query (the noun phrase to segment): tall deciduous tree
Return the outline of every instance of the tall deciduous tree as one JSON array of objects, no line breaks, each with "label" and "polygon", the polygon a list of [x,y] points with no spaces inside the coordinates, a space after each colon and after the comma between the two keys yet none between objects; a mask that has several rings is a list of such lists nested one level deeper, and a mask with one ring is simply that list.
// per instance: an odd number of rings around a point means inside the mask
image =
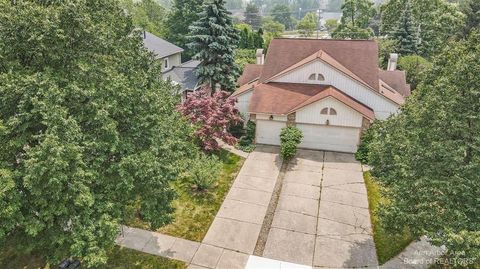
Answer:
[{"label": "tall deciduous tree", "polygon": [[256,5],[252,3],[248,3],[246,7],[244,15],[245,15],[245,17],[244,22],[252,26],[253,29],[257,29],[260,27],[261,23],[261,17],[259,13],[259,9]]},{"label": "tall deciduous tree", "polygon": [[189,95],[184,103],[180,105],[179,110],[186,117],[198,128],[195,134],[198,139],[200,144],[205,151],[212,151],[220,149],[216,139],[219,139],[231,145],[235,144],[237,139],[228,132],[229,127],[243,122],[238,110],[235,106],[236,98],[230,98],[230,93],[223,91],[217,91],[211,96],[208,90],[203,89],[195,92]]},{"label": "tall deciduous tree", "polygon": [[[381,212],[387,227],[394,230],[406,227],[416,236],[427,234],[436,245],[445,245],[449,254],[456,258],[462,258],[469,263],[480,260],[480,209],[479,205],[480,189],[480,97],[480,33],[476,32],[466,40],[447,46],[434,64],[434,68],[409,99],[399,115],[393,117],[377,127],[374,141],[370,147],[370,163],[373,167],[372,173],[385,185],[389,201]],[[461,263],[461,259],[452,260]]]},{"label": "tall deciduous tree", "polygon": [[190,28],[191,32],[189,38],[190,40],[189,47],[195,52],[194,59],[202,61],[196,69],[196,72],[201,82],[207,84],[211,89],[215,89],[217,84],[224,90],[234,91],[236,85],[236,81],[239,75],[239,70],[235,63],[235,53],[239,40],[239,36],[236,29],[233,26],[231,15],[224,7],[224,0],[208,0],[204,5],[199,20],[194,23]]},{"label": "tall deciduous tree", "polygon": [[392,40],[395,40],[396,44],[397,52],[404,56],[418,53],[417,52],[417,46],[418,41],[416,28],[412,20],[412,14],[410,0],[405,0],[405,8],[391,37]]},{"label": "tall deciduous tree", "polygon": [[288,5],[282,4],[276,4],[271,11],[271,15],[274,21],[278,22],[284,25],[286,30],[287,29],[293,29],[294,25],[294,20],[292,16],[292,12],[289,7]]},{"label": "tall deciduous tree", "polygon": [[311,36],[316,29],[317,29],[318,19],[317,15],[313,12],[310,12],[306,14],[304,18],[298,22],[297,26],[297,30],[300,32],[301,36],[307,37]]},{"label": "tall deciduous tree", "polygon": [[115,0],[87,1],[0,1],[0,124],[0,205],[0,241],[13,234],[24,239],[18,241],[22,250],[39,249],[53,261],[72,256],[81,258],[85,266],[97,265],[106,262],[106,253],[114,244],[126,206],[141,200],[140,214],[155,228],[167,223],[173,210],[170,205],[175,193],[169,185],[176,178],[194,145],[189,141],[193,131],[187,121],[175,109],[178,99],[171,94],[172,86],[157,79],[161,68],[150,53],[144,50],[140,33],[135,31],[131,20]]},{"label": "tall deciduous tree", "polygon": [[[443,0],[410,0],[413,24],[417,27],[419,42],[418,51],[424,57],[429,57],[434,55],[440,51],[447,42],[446,41],[460,31],[464,15],[458,9],[456,5],[448,3]],[[405,0],[390,0],[380,8],[381,16],[381,22],[380,33],[386,35],[390,35],[394,32],[403,13],[398,11],[405,9]]]},{"label": "tall deciduous tree", "polygon": [[376,11],[372,2],[368,0],[346,0],[342,7],[342,13],[343,13],[340,25],[338,26],[332,34],[332,37],[337,38],[360,39],[367,39],[373,37],[373,30],[369,27],[369,23],[376,13]]},{"label": "tall deciduous tree", "polygon": [[463,14],[465,14],[465,22],[460,36],[465,37],[472,31],[480,28],[480,1],[474,0],[466,0],[460,3],[460,9]]},{"label": "tall deciduous tree", "polygon": [[186,39],[190,32],[189,28],[193,23],[199,19],[199,15],[202,11],[203,5],[204,0],[173,0],[173,5],[169,14],[166,19],[165,24],[165,31],[166,29],[165,37],[167,40],[185,49],[184,54],[183,52],[182,57],[186,59],[190,59],[194,54],[193,50],[192,50],[186,45],[190,42]]}]

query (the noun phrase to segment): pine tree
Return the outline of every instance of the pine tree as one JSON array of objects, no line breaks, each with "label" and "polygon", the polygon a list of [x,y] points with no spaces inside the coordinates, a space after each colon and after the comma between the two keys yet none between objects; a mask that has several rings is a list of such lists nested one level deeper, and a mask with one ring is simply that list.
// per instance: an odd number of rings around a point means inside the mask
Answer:
[{"label": "pine tree", "polygon": [[200,14],[200,18],[190,28],[190,40],[189,47],[195,51],[194,59],[201,61],[201,64],[197,67],[196,72],[201,82],[215,89],[217,84],[224,90],[233,91],[236,86],[236,80],[239,75],[239,69],[235,62],[235,53],[239,40],[239,36],[236,29],[233,26],[231,15],[224,7],[225,3],[224,0],[209,0],[203,4],[203,10]]},{"label": "pine tree", "polygon": [[412,13],[410,1],[406,0],[405,3],[405,8],[401,16],[397,26],[393,33],[391,38],[396,41],[397,49],[398,53],[402,55],[407,55],[416,54],[418,49],[417,46],[417,34],[412,19]]}]

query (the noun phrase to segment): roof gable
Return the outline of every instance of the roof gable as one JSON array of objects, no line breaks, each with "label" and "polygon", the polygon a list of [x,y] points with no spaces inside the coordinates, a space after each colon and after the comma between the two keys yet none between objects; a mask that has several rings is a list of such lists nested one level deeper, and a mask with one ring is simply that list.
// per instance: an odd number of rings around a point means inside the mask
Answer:
[{"label": "roof gable", "polygon": [[360,83],[369,88],[373,88],[372,87],[351,71],[333,58],[328,54],[322,50],[318,51],[297,63],[291,66],[264,82],[267,83],[283,76],[300,68],[318,60],[322,61],[322,62],[326,63],[335,69],[341,72]]},{"label": "roof gable", "polygon": [[162,58],[175,54],[180,53],[184,51],[183,49],[167,41],[148,32],[145,32],[144,35],[143,41],[144,45],[147,49],[155,54],[157,58]]},{"label": "roof gable", "polygon": [[375,41],[367,40],[337,40],[321,39],[317,40],[309,39],[273,39],[269,46],[264,67],[260,78],[260,82],[265,82],[271,78],[292,66],[313,55],[321,50],[340,65],[362,80],[372,88],[378,91],[378,46]]},{"label": "roof gable", "polygon": [[330,85],[306,84],[284,83],[271,82],[266,84],[259,84],[255,85],[253,94],[249,108],[249,112],[256,113],[277,114],[286,115],[327,97],[332,97],[357,111],[368,118],[373,120],[375,117],[372,109]]}]

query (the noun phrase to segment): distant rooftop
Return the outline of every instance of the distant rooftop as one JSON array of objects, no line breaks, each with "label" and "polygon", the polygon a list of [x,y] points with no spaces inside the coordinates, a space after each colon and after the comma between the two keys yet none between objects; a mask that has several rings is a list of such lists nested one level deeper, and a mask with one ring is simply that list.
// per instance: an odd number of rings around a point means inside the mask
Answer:
[{"label": "distant rooftop", "polygon": [[183,52],[185,50],[167,41],[152,34],[148,32],[145,32],[143,41],[146,48],[152,52],[159,58],[163,58],[174,54]]},{"label": "distant rooftop", "polygon": [[194,90],[197,86],[198,82],[198,78],[194,72],[194,70],[200,63],[200,61],[192,60],[181,64],[183,65],[173,67],[172,69],[164,73],[163,76],[165,78],[170,78],[171,80],[180,84],[184,90]]}]

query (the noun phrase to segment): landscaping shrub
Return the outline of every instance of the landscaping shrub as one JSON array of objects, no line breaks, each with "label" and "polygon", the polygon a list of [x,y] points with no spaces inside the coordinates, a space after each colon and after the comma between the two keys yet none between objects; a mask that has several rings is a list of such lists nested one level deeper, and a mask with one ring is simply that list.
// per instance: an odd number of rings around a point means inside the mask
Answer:
[{"label": "landscaping shrub", "polygon": [[381,123],[375,122],[362,134],[361,139],[361,140],[356,153],[355,152],[355,157],[356,159],[364,164],[368,164],[369,145],[373,140],[374,138],[375,128]]},{"label": "landscaping shrub", "polygon": [[252,121],[248,121],[246,125],[245,134],[245,135],[241,137],[237,145],[238,148],[243,151],[248,152],[252,152],[255,148],[254,140],[255,138],[255,134],[256,124]]},{"label": "landscaping shrub", "polygon": [[284,159],[290,159],[294,156],[295,156],[297,149],[297,147],[300,143],[303,137],[303,135],[301,131],[297,128],[293,126],[289,126],[284,128],[283,128],[280,135],[281,143],[281,154]]},{"label": "landscaping shrub", "polygon": [[186,179],[190,182],[193,190],[200,192],[204,192],[212,188],[215,184],[219,176],[221,169],[221,164],[216,156],[209,156],[204,154],[200,154],[198,158],[190,164],[189,171],[185,175]]}]

